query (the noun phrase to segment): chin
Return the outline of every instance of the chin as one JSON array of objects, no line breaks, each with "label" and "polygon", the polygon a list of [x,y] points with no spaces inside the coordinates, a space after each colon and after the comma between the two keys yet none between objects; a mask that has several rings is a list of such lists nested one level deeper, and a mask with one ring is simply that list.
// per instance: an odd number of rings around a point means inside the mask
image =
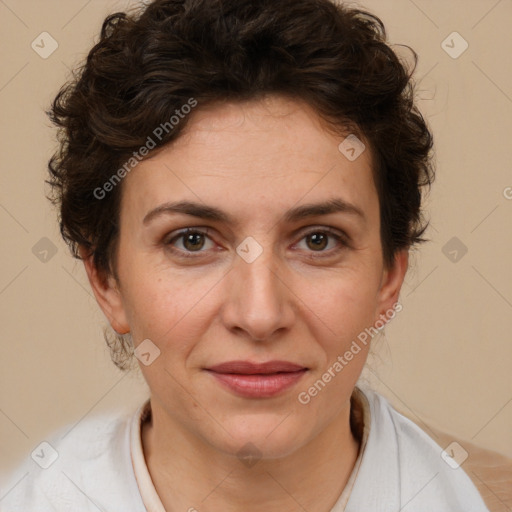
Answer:
[{"label": "chin", "polygon": [[244,418],[233,421],[226,429],[231,435],[223,431],[225,435],[212,443],[218,450],[241,459],[252,456],[256,459],[272,459],[283,458],[291,454],[307,443],[308,436],[304,421],[293,420],[290,415],[285,421],[286,415],[265,415],[258,417],[249,415]]}]

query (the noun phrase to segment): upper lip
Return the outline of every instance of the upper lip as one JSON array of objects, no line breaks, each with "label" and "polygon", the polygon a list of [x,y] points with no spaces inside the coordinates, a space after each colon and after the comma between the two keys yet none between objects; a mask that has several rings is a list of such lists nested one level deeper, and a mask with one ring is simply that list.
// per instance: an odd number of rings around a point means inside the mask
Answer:
[{"label": "upper lip", "polygon": [[308,369],[303,366],[290,362],[277,360],[260,363],[255,363],[248,361],[237,360],[226,362],[208,368],[206,369],[218,373],[241,374],[269,374],[281,372],[294,372]]}]

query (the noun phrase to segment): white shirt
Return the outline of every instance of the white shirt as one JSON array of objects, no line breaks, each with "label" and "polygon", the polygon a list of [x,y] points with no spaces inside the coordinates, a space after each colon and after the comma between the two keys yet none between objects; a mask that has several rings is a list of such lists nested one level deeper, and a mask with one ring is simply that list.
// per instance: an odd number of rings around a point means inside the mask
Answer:
[{"label": "white shirt", "polygon": [[[61,429],[49,438],[49,445],[41,445],[18,469],[0,491],[0,512],[165,512],[151,479],[144,457],[141,439],[141,425],[151,412],[149,399],[133,414],[99,416],[82,421],[69,432],[69,427]],[[353,394],[363,411],[364,427],[359,455],[349,480],[331,512],[489,512],[472,482],[460,466],[455,470],[441,458],[442,449],[416,425],[393,409],[384,397],[370,390],[356,388]],[[59,456],[46,470],[39,466],[49,464],[55,456],[54,449]]]}]

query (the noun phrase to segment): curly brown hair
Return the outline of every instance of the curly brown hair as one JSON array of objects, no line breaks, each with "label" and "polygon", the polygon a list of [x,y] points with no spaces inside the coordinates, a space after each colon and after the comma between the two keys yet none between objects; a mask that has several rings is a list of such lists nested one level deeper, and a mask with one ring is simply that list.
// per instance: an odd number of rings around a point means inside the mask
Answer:
[{"label": "curly brown hair", "polygon": [[[87,250],[101,274],[116,276],[115,261],[122,184],[111,187],[105,197],[98,198],[98,193],[121,166],[146,144],[150,135],[193,98],[199,108],[219,101],[248,101],[270,94],[278,94],[305,101],[337,132],[353,133],[370,142],[374,164],[373,172],[379,198],[383,257],[386,266],[391,266],[396,251],[426,240],[422,236],[427,226],[421,210],[422,187],[431,185],[435,175],[432,157],[433,137],[415,103],[412,78],[418,59],[416,53],[409,47],[414,63],[410,71],[388,43],[385,28],[381,20],[371,13],[326,0],[156,0],[129,13],[114,13],[104,20],[99,41],[91,50],[84,64],[75,70],[73,79],[62,87],[47,114],[59,128],[60,147],[49,163],[51,193],[49,197],[59,208],[60,229],[74,256],[79,258],[79,248]],[[189,116],[180,116],[180,121],[157,138],[154,151],[175,140],[186,127]],[[118,359],[116,363],[120,368],[127,366]]]}]

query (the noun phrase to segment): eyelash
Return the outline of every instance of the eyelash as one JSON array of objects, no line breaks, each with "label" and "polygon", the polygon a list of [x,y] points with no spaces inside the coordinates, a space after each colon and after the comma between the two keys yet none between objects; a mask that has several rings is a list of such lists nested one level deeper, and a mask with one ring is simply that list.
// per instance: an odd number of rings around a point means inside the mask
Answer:
[{"label": "eyelash", "polygon": [[[207,229],[204,230],[196,228],[188,228],[179,232],[173,237],[167,241],[164,241],[164,245],[170,249],[175,254],[184,258],[196,258],[206,251],[187,251],[179,250],[173,247],[173,243],[189,234],[201,234],[207,236],[211,231]],[[301,241],[309,235],[321,233],[322,234],[326,234],[336,240],[341,246],[340,248],[327,251],[311,251],[311,258],[323,257],[321,253],[326,253],[326,257],[331,256],[333,252],[349,247],[346,235],[342,235],[330,228],[326,227],[322,227],[311,230],[305,233],[300,240]]]}]

